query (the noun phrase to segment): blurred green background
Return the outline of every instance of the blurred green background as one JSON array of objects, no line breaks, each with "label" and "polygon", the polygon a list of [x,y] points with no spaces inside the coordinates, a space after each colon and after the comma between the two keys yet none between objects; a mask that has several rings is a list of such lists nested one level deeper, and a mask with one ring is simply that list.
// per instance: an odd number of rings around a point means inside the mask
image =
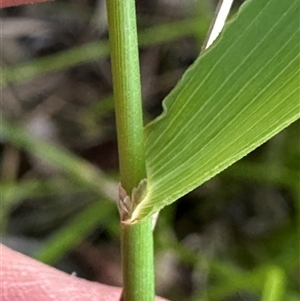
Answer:
[{"label": "blurred green background", "polygon": [[[58,0],[54,2],[10,8],[1,10],[1,131],[0,136],[1,180],[1,241],[6,245],[70,273],[75,272],[81,277],[112,285],[122,286],[120,260],[119,219],[116,207],[116,187],[118,180],[118,161],[105,5],[105,1]],[[161,212],[155,232],[156,275],[157,293],[172,300],[281,301],[297,301],[300,296],[299,278],[300,244],[299,238],[300,190],[300,155],[299,122],[297,122],[239,162]],[[138,0],[137,5],[145,124],[160,114],[162,99],[168,94],[198,54],[214,13],[216,1],[208,0],[179,1],[173,0]],[[234,13],[243,1],[235,1]]]}]

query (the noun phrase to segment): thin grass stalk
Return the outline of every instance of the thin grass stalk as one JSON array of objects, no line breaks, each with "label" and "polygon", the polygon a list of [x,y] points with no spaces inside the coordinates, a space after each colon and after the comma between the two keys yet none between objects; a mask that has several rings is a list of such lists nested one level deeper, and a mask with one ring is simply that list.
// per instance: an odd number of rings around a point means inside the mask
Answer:
[{"label": "thin grass stalk", "polygon": [[134,224],[126,223],[136,205],[132,203],[131,196],[134,188],[138,187],[141,180],[146,179],[146,173],[143,126],[140,76],[136,21],[135,0],[107,0],[107,7],[113,79],[115,105],[118,143],[121,190],[126,197],[130,204],[126,203],[126,206],[120,207],[121,219],[121,236],[123,271],[123,301],[154,301],[154,294],[153,242],[151,219],[149,218]]}]

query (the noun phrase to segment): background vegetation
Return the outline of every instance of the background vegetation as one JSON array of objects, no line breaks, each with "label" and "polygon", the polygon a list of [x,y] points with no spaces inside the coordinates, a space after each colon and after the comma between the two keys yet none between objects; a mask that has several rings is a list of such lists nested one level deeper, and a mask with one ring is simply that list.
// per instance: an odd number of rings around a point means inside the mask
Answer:
[{"label": "background vegetation", "polygon": [[[119,219],[115,202],[115,188],[118,180],[116,138],[113,109],[112,87],[107,36],[107,25],[103,1],[82,1],[70,0],[13,8],[2,10],[1,96],[2,124],[6,130],[1,135],[1,230],[3,243],[71,273],[75,270],[79,276],[113,285],[121,285],[119,245]],[[156,274],[157,293],[172,300],[298,300],[300,292],[299,283],[299,215],[300,188],[299,183],[300,154],[299,121],[238,163],[161,212],[155,232]],[[198,55],[214,11],[214,1],[137,1],[144,111],[147,123],[161,112],[161,101],[174,86],[182,74]],[[274,297],[268,293],[272,287],[276,288]]]}]

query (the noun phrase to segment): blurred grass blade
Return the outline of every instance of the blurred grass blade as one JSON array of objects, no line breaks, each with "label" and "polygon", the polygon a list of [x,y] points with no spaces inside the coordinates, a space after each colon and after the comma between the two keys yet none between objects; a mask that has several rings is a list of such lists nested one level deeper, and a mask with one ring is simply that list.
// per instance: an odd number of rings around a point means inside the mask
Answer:
[{"label": "blurred grass blade", "polygon": [[132,217],[132,221],[141,219],[158,211],[198,186],[226,168],[266,141],[299,118],[300,107],[299,98],[299,24],[300,2],[292,0],[273,0],[269,1],[249,0],[242,7],[236,18],[226,26],[223,33],[213,45],[190,68],[176,87],[164,101],[164,113],[146,128],[147,171],[148,175],[148,193],[144,200],[137,206]]},{"label": "blurred grass blade", "polygon": [[285,294],[285,274],[283,270],[280,268],[275,266],[269,268],[266,274],[266,279],[263,291],[263,293],[261,301],[279,301],[284,300],[283,298]]},{"label": "blurred grass blade", "polygon": [[[23,81],[27,81],[35,77],[46,74],[50,72],[57,72],[80,64],[105,58],[109,55],[109,47],[108,42],[104,41],[105,42],[91,43],[85,45],[53,55],[52,55],[13,67],[3,68],[1,72],[2,76],[0,78],[0,87],[5,87],[9,83],[18,83]],[[183,37],[196,34],[199,35],[199,29],[207,27],[203,23],[208,23],[208,20],[200,21],[198,19],[190,19],[169,24],[161,25],[141,31],[139,35],[139,46],[142,47],[165,43],[182,38]],[[202,36],[204,36],[205,32],[201,32]],[[199,26],[201,21],[201,26]]]},{"label": "blurred grass blade", "polygon": [[1,119],[1,134],[6,139],[18,146],[25,149],[28,152],[38,157],[67,174],[68,176],[81,185],[90,187],[104,197],[113,200],[117,200],[117,184],[110,180],[98,169],[90,163],[76,156],[64,149],[62,149],[55,145],[35,138],[22,129],[9,123],[3,119]]},{"label": "blurred grass blade", "polygon": [[69,180],[62,177],[58,177],[51,179],[34,179],[24,180],[17,182],[8,182],[0,183],[1,199],[1,204],[5,204],[10,205],[27,198],[36,198],[48,196],[62,195],[66,195],[72,193],[77,193],[86,192],[90,189],[88,187],[76,185]]},{"label": "blurred grass blade", "polygon": [[64,227],[59,230],[56,234],[55,233],[37,254],[36,252],[35,258],[38,260],[48,264],[53,264],[63,256],[70,251],[80,244],[86,237],[95,227],[101,223],[104,224],[109,224],[111,216],[116,209],[113,203],[105,201],[98,201],[88,207],[79,214],[71,221]]},{"label": "blurred grass blade", "polygon": [[231,9],[233,2],[233,0],[219,0],[219,2],[216,10],[216,14],[214,19],[211,25],[208,36],[202,47],[202,51],[203,51],[209,47],[215,40],[218,36],[222,30],[225,24],[227,18]]}]

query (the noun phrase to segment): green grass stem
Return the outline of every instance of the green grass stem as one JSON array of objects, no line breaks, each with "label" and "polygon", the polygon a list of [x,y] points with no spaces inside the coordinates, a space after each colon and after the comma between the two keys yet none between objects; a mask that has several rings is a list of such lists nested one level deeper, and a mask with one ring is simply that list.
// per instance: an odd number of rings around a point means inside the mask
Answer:
[{"label": "green grass stem", "polygon": [[[117,130],[120,173],[120,181],[128,196],[131,196],[133,189],[139,186],[140,181],[146,178],[146,173],[142,108],[140,75],[138,51],[138,43],[136,23],[135,0],[108,0],[107,5],[112,68]],[[148,218],[136,224],[127,224],[121,221],[121,235],[123,270],[123,301],[154,301],[153,243],[151,218]]]}]

